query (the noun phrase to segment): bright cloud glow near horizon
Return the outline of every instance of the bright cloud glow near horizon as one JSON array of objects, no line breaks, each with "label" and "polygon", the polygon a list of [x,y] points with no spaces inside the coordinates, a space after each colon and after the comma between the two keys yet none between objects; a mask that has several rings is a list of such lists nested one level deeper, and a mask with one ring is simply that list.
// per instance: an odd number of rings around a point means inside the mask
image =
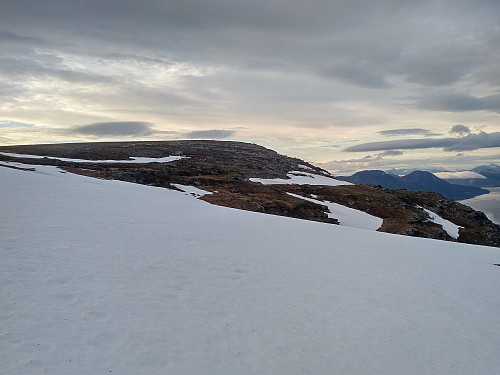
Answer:
[{"label": "bright cloud glow near horizon", "polygon": [[85,2],[18,0],[1,2],[0,18],[0,145],[117,140],[222,139],[257,143],[282,153],[312,162],[335,173],[348,173],[364,169],[402,169],[415,167],[432,170],[461,171],[500,160],[500,5],[498,1],[342,1],[168,1],[90,0]]}]

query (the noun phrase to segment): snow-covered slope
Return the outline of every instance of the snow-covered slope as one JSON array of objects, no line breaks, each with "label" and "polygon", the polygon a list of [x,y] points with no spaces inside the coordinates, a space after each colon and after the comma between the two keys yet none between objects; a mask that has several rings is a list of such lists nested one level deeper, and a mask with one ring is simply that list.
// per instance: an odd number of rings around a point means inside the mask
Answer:
[{"label": "snow-covered slope", "polygon": [[175,191],[115,181],[106,181],[57,172],[53,167],[36,167],[41,173],[0,168],[0,353],[2,374],[418,374],[495,374],[500,367],[500,294],[500,266],[500,249],[390,235],[371,231],[260,214],[215,206]]}]

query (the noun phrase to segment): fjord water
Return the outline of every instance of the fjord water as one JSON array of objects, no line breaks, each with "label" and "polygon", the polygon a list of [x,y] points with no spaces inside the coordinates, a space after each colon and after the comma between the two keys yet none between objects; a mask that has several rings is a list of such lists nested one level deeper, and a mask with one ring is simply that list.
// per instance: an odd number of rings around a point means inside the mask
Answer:
[{"label": "fjord water", "polygon": [[493,188],[487,188],[491,193],[479,196],[470,199],[459,201],[462,203],[475,209],[476,210],[484,212],[488,218],[496,224],[500,224],[500,187]]}]

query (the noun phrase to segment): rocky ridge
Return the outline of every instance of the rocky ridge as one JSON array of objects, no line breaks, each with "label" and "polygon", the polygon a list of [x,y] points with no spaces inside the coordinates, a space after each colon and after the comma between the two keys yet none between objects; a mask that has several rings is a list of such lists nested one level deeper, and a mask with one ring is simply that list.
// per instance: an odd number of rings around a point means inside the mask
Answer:
[{"label": "rocky ridge", "polygon": [[[281,155],[274,151],[257,145],[239,142],[203,141],[165,141],[161,142],[112,142],[11,146],[0,146],[0,152],[47,156],[47,158],[35,159],[0,155],[0,161],[15,161],[27,164],[40,164],[55,165],[69,172],[105,179],[114,179],[174,189],[178,189],[174,184],[188,185],[212,192],[200,198],[214,204],[246,210],[336,224],[337,220],[328,217],[326,206],[290,196],[287,192],[307,197],[314,196],[316,200],[335,202],[383,218],[383,223],[378,231],[421,237],[500,247],[500,226],[489,221],[483,213],[434,193],[421,191],[391,190],[378,186],[353,185],[331,186],[296,185],[265,185],[250,181],[249,178],[286,179],[289,171],[304,171],[324,176],[331,176],[328,172],[302,160]],[[186,157],[176,161],[165,163],[98,163],[92,161],[109,159],[125,160],[135,157],[161,157],[177,155]],[[439,225],[433,222],[422,208],[426,208],[461,227],[458,239],[454,239]],[[63,161],[56,158],[85,159],[89,161]]]}]

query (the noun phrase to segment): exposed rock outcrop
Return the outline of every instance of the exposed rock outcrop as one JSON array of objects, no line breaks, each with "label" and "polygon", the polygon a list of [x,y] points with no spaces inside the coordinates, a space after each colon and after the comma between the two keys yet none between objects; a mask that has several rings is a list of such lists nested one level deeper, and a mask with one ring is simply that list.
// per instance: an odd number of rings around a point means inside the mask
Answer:
[{"label": "exposed rock outcrop", "polygon": [[[288,192],[322,201],[330,201],[363,211],[383,219],[383,223],[379,230],[383,232],[500,247],[500,226],[493,223],[482,213],[435,193],[423,191],[392,190],[377,186],[355,185],[329,186],[295,185],[264,185],[248,180],[252,178],[276,178],[287,179],[287,172],[301,170],[328,177],[328,172],[302,160],[285,156],[261,146],[239,142],[201,141],[169,141],[164,142],[121,142],[18,146],[0,147],[0,152],[42,155],[48,155],[48,158],[37,159],[17,158],[0,154],[0,161],[19,161],[31,164],[41,164],[56,165],[68,171],[99,178],[113,179],[168,188],[177,189],[173,184],[191,185],[214,193],[201,198],[210,203],[252,211],[337,224],[337,220],[329,218],[326,206],[290,196]],[[162,157],[171,155],[181,155],[186,157],[173,162],[144,164],[98,163],[91,161],[108,159],[123,160],[133,157]],[[433,222],[422,208],[430,210],[461,227],[458,239],[452,238],[440,225]],[[57,157],[90,160],[85,162],[61,161]]]}]

